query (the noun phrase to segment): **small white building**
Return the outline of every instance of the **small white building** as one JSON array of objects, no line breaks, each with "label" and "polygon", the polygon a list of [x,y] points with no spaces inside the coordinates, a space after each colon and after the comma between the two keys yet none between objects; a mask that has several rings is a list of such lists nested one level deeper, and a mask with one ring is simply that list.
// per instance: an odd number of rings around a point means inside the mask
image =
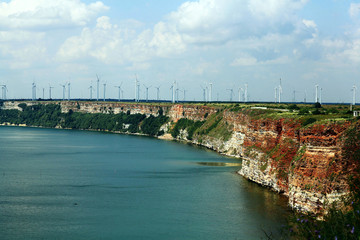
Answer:
[{"label": "small white building", "polygon": [[360,111],[353,111],[353,116],[355,117],[359,117],[360,115]]}]

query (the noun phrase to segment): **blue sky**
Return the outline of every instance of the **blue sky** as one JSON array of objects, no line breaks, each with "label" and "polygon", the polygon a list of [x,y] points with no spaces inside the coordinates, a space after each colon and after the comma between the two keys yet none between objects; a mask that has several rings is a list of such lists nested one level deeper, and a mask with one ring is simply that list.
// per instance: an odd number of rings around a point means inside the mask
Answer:
[{"label": "blue sky", "polygon": [[282,101],[293,101],[302,101],[305,97],[308,102],[315,100],[315,85],[320,84],[323,102],[350,102],[352,98],[352,88],[355,83],[360,88],[360,1],[328,0],[214,0],[182,1],[144,0],[124,1],[106,0],[102,1],[80,0],[0,0],[0,84],[7,84],[7,98],[31,98],[31,86],[34,81],[37,86],[37,97],[48,97],[49,85],[53,86],[52,98],[62,98],[61,84],[71,82],[71,98],[89,98],[89,85],[95,86],[96,74],[101,78],[100,98],[103,97],[103,84],[107,83],[106,98],[118,98],[117,85],[122,84],[123,98],[133,99],[135,74],[141,83],[140,97],[145,98],[145,86],[152,86],[149,90],[149,99],[156,99],[156,87],[160,87],[160,99],[171,99],[170,86],[176,81],[180,99],[192,100],[203,100],[203,88],[213,86],[212,100],[229,100],[233,88],[233,100],[244,99],[245,84],[248,84],[248,100],[253,101],[275,101],[275,89],[282,78]]}]

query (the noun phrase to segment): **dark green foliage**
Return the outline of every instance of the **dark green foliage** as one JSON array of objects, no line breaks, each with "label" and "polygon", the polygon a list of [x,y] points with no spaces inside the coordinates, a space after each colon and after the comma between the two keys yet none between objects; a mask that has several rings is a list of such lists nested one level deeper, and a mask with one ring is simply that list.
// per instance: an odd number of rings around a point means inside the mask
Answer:
[{"label": "dark green foliage", "polygon": [[321,114],[321,111],[320,113],[319,108],[317,108],[313,111],[312,112],[313,115],[317,115]]},{"label": "dark green foliage", "polygon": [[180,134],[180,130],[182,130],[186,129],[188,133],[188,137],[187,138],[192,141],[193,135],[197,129],[201,127],[204,123],[205,122],[199,121],[195,121],[183,118],[178,121],[174,127],[171,132],[171,135],[175,138]]},{"label": "dark green foliage", "polygon": [[309,109],[307,108],[302,108],[300,109],[298,114],[300,115],[304,115],[309,114]]},{"label": "dark green foliage", "polygon": [[147,118],[142,122],[141,127],[141,131],[145,134],[152,136],[156,136],[161,135],[165,133],[162,130],[162,134],[159,131],[161,126],[167,122],[168,121],[168,117],[160,115],[157,117],[155,117],[151,115],[151,116]]},{"label": "dark green foliage", "polygon": [[351,210],[339,210],[334,206],[330,207],[328,214],[324,217],[323,221],[316,220],[315,216],[296,214],[289,220],[289,224],[282,231],[282,236],[280,237],[273,238],[267,234],[268,239],[302,239],[306,240],[319,239],[356,240],[360,239],[360,207],[358,202],[350,201],[346,201],[346,207]]},{"label": "dark green foliage", "polygon": [[302,126],[305,126],[313,123],[317,121],[315,118],[307,118],[302,124]]},{"label": "dark green foliage", "polygon": [[161,106],[158,111],[159,116],[162,116],[163,114],[163,110]]},{"label": "dark green foliage", "polygon": [[20,112],[17,110],[0,110],[0,123],[4,123],[7,122],[16,124],[20,124],[21,123],[19,118]]},{"label": "dark green foliage", "polygon": [[17,106],[20,107],[22,110],[23,112],[26,108],[28,106],[24,103],[22,103]]},{"label": "dark green foliage", "polygon": [[291,110],[299,110],[300,109],[296,104],[292,104],[290,105],[289,105],[288,109]]},{"label": "dark green foliage", "polygon": [[318,108],[316,109],[321,108],[322,108],[321,104],[318,102],[317,101],[314,105],[314,108]]}]

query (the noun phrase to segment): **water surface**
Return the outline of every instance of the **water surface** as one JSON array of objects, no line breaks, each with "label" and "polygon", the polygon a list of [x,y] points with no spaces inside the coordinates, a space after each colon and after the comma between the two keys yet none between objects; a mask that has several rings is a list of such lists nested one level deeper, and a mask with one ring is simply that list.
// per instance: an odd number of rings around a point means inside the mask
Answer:
[{"label": "water surface", "polygon": [[229,163],[240,163],[235,159],[227,158],[213,152],[192,146],[144,137],[81,131],[9,127],[0,127],[0,239],[235,239],[259,239],[265,236],[261,230],[275,231],[284,221],[289,212],[284,198],[244,179],[235,173],[239,167]]}]

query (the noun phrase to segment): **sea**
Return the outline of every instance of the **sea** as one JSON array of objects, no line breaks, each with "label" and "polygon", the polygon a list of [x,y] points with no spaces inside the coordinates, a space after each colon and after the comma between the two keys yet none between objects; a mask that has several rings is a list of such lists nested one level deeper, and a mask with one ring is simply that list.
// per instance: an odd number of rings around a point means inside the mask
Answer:
[{"label": "sea", "polygon": [[291,213],[286,198],[247,180],[236,173],[241,167],[241,160],[224,156],[204,148],[172,141],[159,140],[155,138],[86,131],[1,126],[0,131],[0,239],[154,239],[158,240],[187,239],[267,239],[266,235],[276,235],[286,222]]}]

